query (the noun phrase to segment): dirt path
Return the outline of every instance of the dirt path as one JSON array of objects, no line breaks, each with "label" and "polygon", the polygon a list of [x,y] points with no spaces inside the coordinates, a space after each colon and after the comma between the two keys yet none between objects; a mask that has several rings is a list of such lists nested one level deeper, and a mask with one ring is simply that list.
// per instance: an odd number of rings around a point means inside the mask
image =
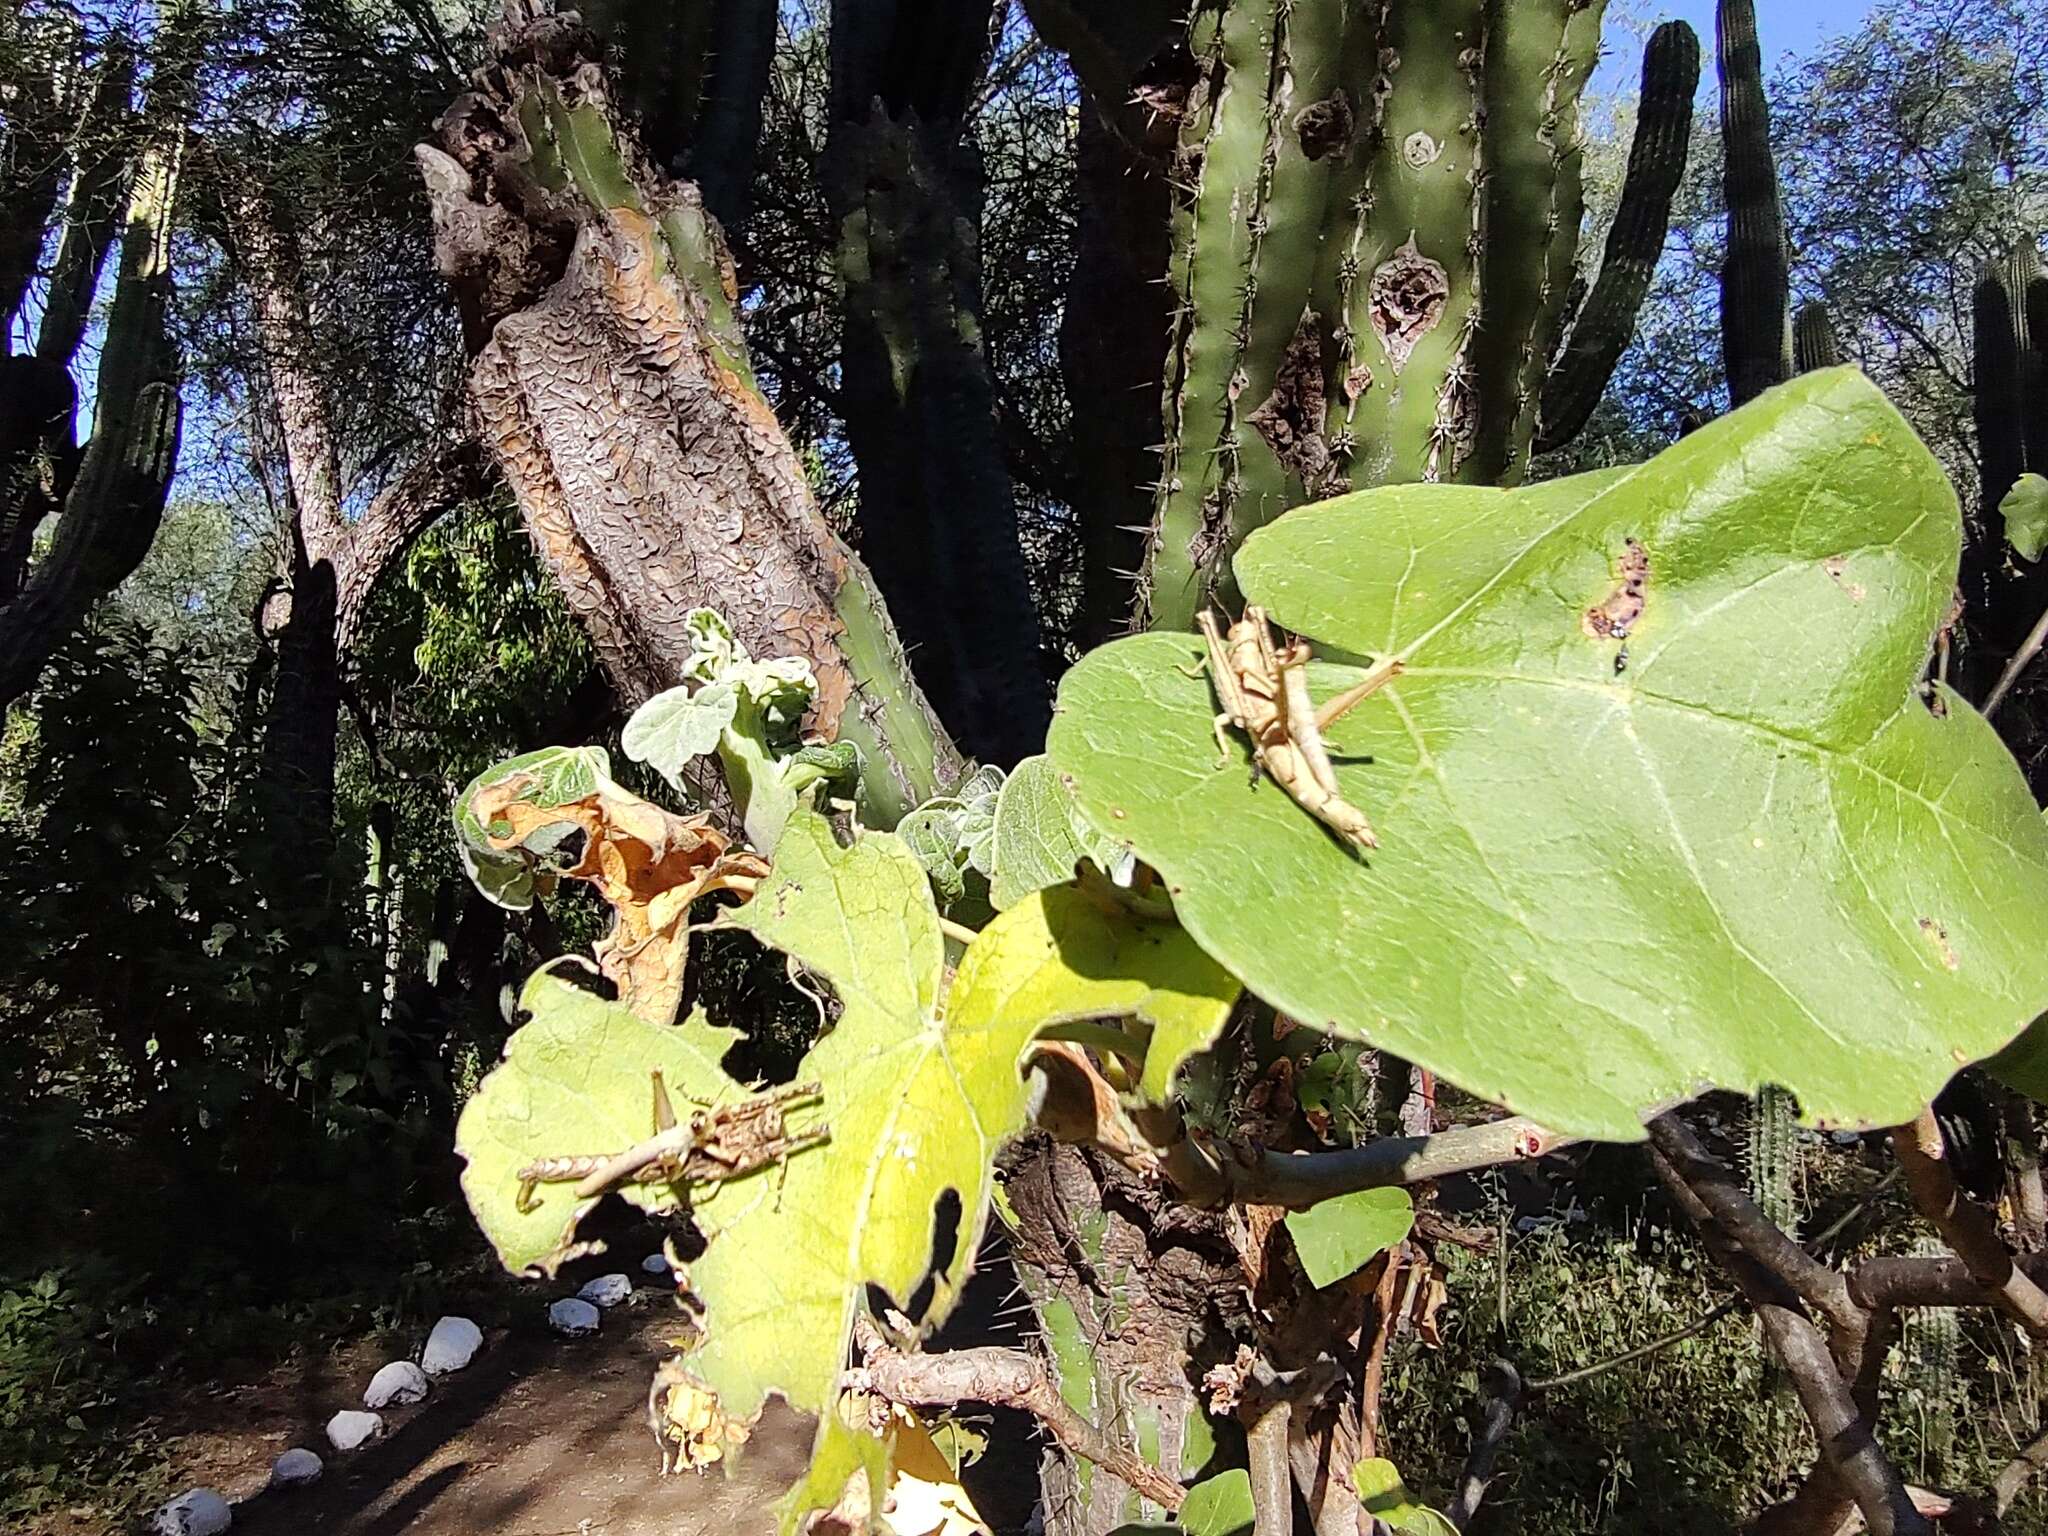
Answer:
[{"label": "dirt path", "polygon": [[359,1403],[361,1384],[283,1406],[261,1391],[245,1407],[253,1415],[268,1397],[273,1416],[241,1455],[223,1454],[214,1485],[233,1498],[260,1488],[271,1456],[289,1444],[318,1449],[328,1462],[324,1479],[310,1488],[267,1494],[237,1506],[234,1536],[692,1536],[772,1530],[772,1503],[801,1472],[811,1433],[807,1422],[773,1405],[735,1475],[662,1477],[645,1416],[647,1383],[676,1319],[670,1308],[650,1305],[613,1310],[597,1338],[564,1341],[539,1327],[492,1334],[484,1353],[464,1372],[438,1382],[427,1403],[385,1414],[392,1431],[381,1443],[349,1456],[330,1454],[322,1427],[326,1413]]}]

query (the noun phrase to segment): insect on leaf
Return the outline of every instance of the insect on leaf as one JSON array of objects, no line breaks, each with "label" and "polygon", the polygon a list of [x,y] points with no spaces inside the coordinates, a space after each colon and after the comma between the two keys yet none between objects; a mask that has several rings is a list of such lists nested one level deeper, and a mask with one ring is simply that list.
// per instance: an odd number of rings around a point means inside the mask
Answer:
[{"label": "insect on leaf", "polygon": [[1382,846],[1361,857],[1251,772],[1242,738],[1219,766],[1196,637],[1155,632],[1110,644],[1086,657],[1063,681],[1048,750],[1090,819],[1159,871],[1189,932],[1263,999],[1303,1024],[1384,1047],[1560,1131],[1628,1141],[1653,1107],[1708,1087],[1791,1089],[1808,1123],[1885,1126],[1912,1117],[1960,1065],[1995,1053],[2048,1006],[2048,834],[2017,766],[1983,718],[1945,689],[1923,702],[1916,685],[1954,589],[1961,519],[1944,472],[1880,393],[1853,370],[1802,375],[1650,460],[1512,491],[1419,484],[1372,490],[1293,512],[1249,538],[1234,566],[1247,596],[1318,649],[1307,680],[1319,705],[1365,674],[1351,659],[1398,657],[1404,669],[1332,727],[1328,742],[1345,798],[1370,812]]}]

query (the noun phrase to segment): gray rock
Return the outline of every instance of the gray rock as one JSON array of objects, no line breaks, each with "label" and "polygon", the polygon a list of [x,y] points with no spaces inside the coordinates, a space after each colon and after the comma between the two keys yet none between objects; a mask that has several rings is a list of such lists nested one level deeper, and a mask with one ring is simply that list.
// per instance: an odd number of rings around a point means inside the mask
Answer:
[{"label": "gray rock", "polygon": [[152,1519],[152,1530],[158,1536],[218,1536],[232,1524],[232,1511],[226,1500],[216,1491],[202,1487],[189,1490],[164,1504]]},{"label": "gray rock", "polygon": [[477,1324],[465,1317],[445,1316],[437,1321],[427,1340],[419,1363],[428,1376],[439,1376],[461,1370],[471,1362],[481,1347],[482,1333]]},{"label": "gray rock", "polygon": [[337,1413],[327,1422],[326,1433],[331,1443],[337,1451],[348,1452],[368,1444],[383,1436],[385,1423],[377,1413],[354,1410],[344,1410]]},{"label": "gray rock", "polygon": [[292,1448],[281,1454],[274,1463],[270,1476],[270,1487],[284,1488],[308,1485],[319,1480],[325,1465],[316,1453],[307,1448]]},{"label": "gray rock", "polygon": [[578,1293],[580,1298],[600,1308],[608,1309],[629,1300],[634,1287],[628,1276],[622,1273],[611,1273],[594,1278],[581,1287]]},{"label": "gray rock", "polygon": [[384,1366],[376,1373],[364,1394],[364,1404],[367,1409],[376,1410],[391,1406],[403,1406],[418,1403],[428,1395],[430,1383],[421,1366],[409,1361],[394,1361]]},{"label": "gray rock", "polygon": [[672,1273],[672,1267],[665,1254],[657,1252],[649,1255],[642,1260],[641,1267],[644,1274],[656,1277],[666,1277]]},{"label": "gray rock", "polygon": [[548,1315],[550,1324],[557,1332],[569,1337],[579,1337],[597,1332],[601,1325],[601,1313],[597,1307],[580,1298],[563,1298],[551,1304]]}]

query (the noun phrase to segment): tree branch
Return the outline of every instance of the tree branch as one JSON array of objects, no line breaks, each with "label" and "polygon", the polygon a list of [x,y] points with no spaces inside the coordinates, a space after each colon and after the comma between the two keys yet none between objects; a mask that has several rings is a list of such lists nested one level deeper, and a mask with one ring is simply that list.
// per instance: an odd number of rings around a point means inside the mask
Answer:
[{"label": "tree branch", "polygon": [[[1878,1446],[1871,1425],[1858,1408],[1821,1333],[1804,1312],[1787,1274],[1757,1252],[1758,1247],[1780,1259],[1789,1248],[1799,1269],[1819,1268],[1747,1199],[1729,1175],[1672,1116],[1652,1124],[1653,1162],[1659,1175],[1717,1259],[1756,1311],[1773,1351],[1786,1370],[1815,1431],[1825,1470],[1840,1481],[1877,1536],[1931,1536],[1931,1526],[1916,1510],[1900,1476]],[[1868,1336],[1868,1318],[1848,1299],[1846,1282],[1831,1269],[1825,1272],[1843,1285],[1840,1305],[1853,1313],[1858,1337]]]},{"label": "tree branch", "polygon": [[1229,1198],[1238,1202],[1304,1208],[1332,1197],[1365,1189],[1418,1183],[1504,1163],[1535,1160],[1575,1143],[1579,1138],[1554,1133],[1526,1118],[1517,1116],[1422,1136],[1380,1138],[1358,1147],[1318,1153],[1300,1154],[1253,1148],[1224,1159],[1223,1167]]},{"label": "tree branch", "polygon": [[1992,1491],[1993,1506],[1997,1515],[2002,1518],[2030,1481],[2048,1466],[2048,1428],[2044,1428],[2020,1450],[1995,1478]]},{"label": "tree branch", "polygon": [[1293,1486],[1288,1451],[1292,1415],[1290,1403],[1282,1397],[1261,1406],[1247,1429],[1247,1454],[1255,1519],[1253,1536],[1289,1536],[1293,1529]]},{"label": "tree branch", "polygon": [[973,1402],[1012,1407],[1034,1415],[1067,1451],[1103,1468],[1147,1499],[1170,1511],[1179,1509],[1186,1491],[1164,1473],[1072,1410],[1052,1384],[1041,1361],[1021,1351],[992,1346],[931,1354],[907,1354],[885,1345],[870,1324],[861,1323],[855,1332],[864,1356],[864,1367],[848,1372],[843,1383],[849,1390],[868,1391],[892,1402],[920,1406],[945,1406]]},{"label": "tree branch", "polygon": [[1481,1374],[1479,1414],[1473,1441],[1454,1497],[1446,1512],[1451,1524],[1461,1531],[1466,1529],[1478,1511],[1526,1388],[1514,1365],[1504,1360],[1496,1360]]},{"label": "tree branch", "polygon": [[1665,1113],[1649,1123],[1650,1138],[1659,1155],[1733,1243],[1788,1286],[1833,1325],[1861,1333],[1868,1320],[1851,1295],[1844,1275],[1812,1257],[1767,1217],[1749,1197],[1731,1171],[1712,1156],[1675,1114]]},{"label": "tree branch", "polygon": [[1910,1124],[1894,1128],[1890,1137],[1915,1205],[1995,1303],[2037,1340],[2048,1340],[2048,1295],[2017,1267],[1988,1216],[1968,1200],[1957,1185],[1948,1164],[1942,1133],[1931,1109],[1926,1109]]}]

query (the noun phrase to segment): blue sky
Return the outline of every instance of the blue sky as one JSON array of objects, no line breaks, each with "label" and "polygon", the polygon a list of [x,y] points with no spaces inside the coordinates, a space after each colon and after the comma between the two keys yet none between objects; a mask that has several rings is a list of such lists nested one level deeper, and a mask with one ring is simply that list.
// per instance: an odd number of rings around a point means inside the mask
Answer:
[{"label": "blue sky", "polygon": [[[1700,37],[1706,56],[1702,89],[1712,89],[1715,0],[1614,0],[1607,12],[1606,42],[1609,51],[1599,70],[1598,85],[1605,89],[1632,89],[1640,63],[1640,49],[1630,42],[1629,22],[1640,18],[1647,27],[1671,18],[1686,20]],[[1789,56],[1805,56],[1826,39],[1852,31],[1876,5],[1876,0],[1755,0],[1767,73]]]}]

